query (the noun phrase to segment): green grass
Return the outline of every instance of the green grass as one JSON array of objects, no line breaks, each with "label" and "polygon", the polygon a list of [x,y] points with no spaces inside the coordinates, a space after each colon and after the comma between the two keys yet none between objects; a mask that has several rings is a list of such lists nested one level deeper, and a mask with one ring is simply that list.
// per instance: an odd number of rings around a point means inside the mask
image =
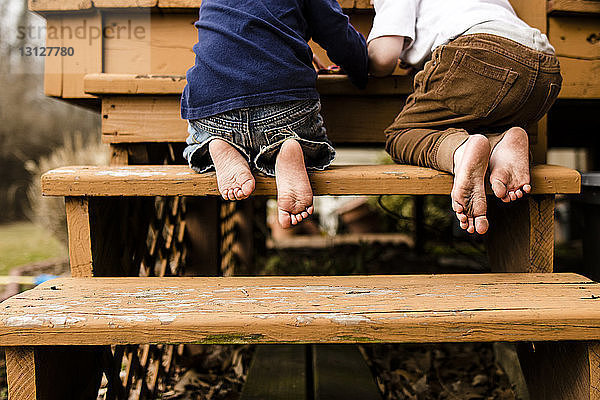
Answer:
[{"label": "green grass", "polygon": [[8,224],[0,225],[0,275],[6,275],[13,267],[54,258],[67,257],[67,252],[64,245],[43,229],[29,222],[19,222]]}]

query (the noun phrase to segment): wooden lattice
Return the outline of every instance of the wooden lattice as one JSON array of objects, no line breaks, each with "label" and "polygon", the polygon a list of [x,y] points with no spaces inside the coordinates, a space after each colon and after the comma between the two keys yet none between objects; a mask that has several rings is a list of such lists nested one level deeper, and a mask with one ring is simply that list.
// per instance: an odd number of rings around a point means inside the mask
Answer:
[{"label": "wooden lattice", "polygon": [[[185,272],[185,267],[189,252],[189,244],[186,220],[188,201],[183,197],[156,197],[151,204],[147,200],[133,199],[129,200],[121,218],[125,225],[121,231],[127,267],[122,271],[132,276],[182,276]],[[107,400],[116,399],[153,399],[164,390],[178,359],[184,352],[183,346],[163,345],[130,346],[112,346],[104,350],[103,365],[104,379],[98,398]],[[220,236],[219,263],[221,276],[232,276],[237,269],[242,259],[248,260],[240,255],[241,247],[238,242],[241,222],[248,217],[239,202],[223,202],[219,207],[219,227],[213,232]],[[143,149],[139,148],[120,150],[119,154],[130,164],[182,164],[181,151],[170,145],[161,145],[157,147],[149,146]],[[143,237],[143,230],[147,230],[146,240],[139,240]]]},{"label": "wooden lattice", "polygon": [[[126,214],[122,219],[124,224],[123,231],[134,229],[146,229],[145,240],[138,240],[143,237],[143,232],[133,232],[123,236],[125,251],[129,255],[127,271],[129,275],[147,277],[180,276],[184,274],[188,251],[186,227],[186,199],[181,197],[155,197],[152,204],[136,199],[129,200]],[[178,357],[183,354],[183,346],[167,345],[129,345],[106,348],[103,355],[103,382],[97,399],[109,400],[116,399],[138,400],[153,399],[164,390]],[[158,149],[136,149],[136,155],[143,154],[140,160],[130,155],[127,163],[180,164],[179,152],[169,145]]]}]

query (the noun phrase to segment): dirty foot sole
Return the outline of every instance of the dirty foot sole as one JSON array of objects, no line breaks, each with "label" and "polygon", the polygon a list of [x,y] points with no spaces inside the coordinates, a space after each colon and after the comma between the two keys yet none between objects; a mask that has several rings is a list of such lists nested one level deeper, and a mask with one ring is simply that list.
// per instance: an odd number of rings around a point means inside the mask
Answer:
[{"label": "dirty foot sole", "polygon": [[214,139],[209,144],[209,151],[215,167],[217,178],[218,189],[223,199],[232,201],[246,199],[251,195],[255,188],[255,180],[251,172],[247,161],[239,151],[225,141],[218,139]]},{"label": "dirty foot sole", "polygon": [[455,211],[461,227],[471,233],[476,232],[480,234],[487,232],[489,225],[486,215],[487,208],[484,181],[490,154],[490,145],[488,139],[482,135],[472,135],[454,154],[454,182],[451,194],[453,211]]},{"label": "dirty foot sole", "polygon": [[314,211],[313,202],[313,195],[304,161],[303,151],[299,143],[293,139],[288,139],[282,145],[276,160],[275,169],[276,180],[278,196],[277,200],[278,206],[278,216],[279,222],[283,228],[288,228],[299,223],[304,219],[308,218]]}]

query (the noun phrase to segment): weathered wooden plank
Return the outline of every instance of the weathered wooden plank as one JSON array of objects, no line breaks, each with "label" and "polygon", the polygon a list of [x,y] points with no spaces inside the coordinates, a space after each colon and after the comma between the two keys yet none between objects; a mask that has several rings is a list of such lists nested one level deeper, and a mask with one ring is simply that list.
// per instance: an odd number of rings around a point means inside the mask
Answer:
[{"label": "weathered wooden plank", "polygon": [[585,60],[568,57],[559,57],[563,79],[562,89],[559,95],[559,99],[600,99],[600,83],[595,77],[600,76],[600,60]]},{"label": "weathered wooden plank", "polygon": [[381,400],[382,398],[372,374],[363,357],[356,346],[327,344],[312,346],[314,383],[314,400]]},{"label": "weathered wooden plank", "polygon": [[599,373],[600,363],[599,353],[600,349],[598,342],[566,342],[560,343],[549,343],[519,344],[519,352],[522,368],[528,384],[531,400],[596,400],[600,399]]},{"label": "weathered wooden plank", "polygon": [[600,340],[600,285],[575,274],[483,274],[479,275],[437,275],[415,276],[208,278],[62,278],[48,282],[35,289],[13,297],[0,305],[0,336],[5,346],[37,345],[183,343],[275,343],[440,342]]},{"label": "weathered wooden plank", "polygon": [[247,380],[241,395],[241,400],[308,400],[307,385],[307,361],[306,357],[307,351],[306,346],[300,345],[263,345],[257,347],[249,370]]},{"label": "weathered wooden plank", "polygon": [[549,38],[554,47],[558,56],[582,60],[600,60],[600,47],[597,42],[600,40],[600,20],[597,16],[593,17],[583,16],[578,17],[566,16],[552,16],[548,18],[549,27],[548,32]]},{"label": "weathered wooden plank", "polygon": [[[102,99],[102,125],[103,141],[107,143],[179,142],[184,142],[187,136],[187,121],[180,118],[180,96],[109,96]],[[385,139],[383,132],[392,122],[404,105],[405,96],[322,96],[322,112],[329,139],[337,144],[348,143],[383,143]]]},{"label": "weathered wooden plank", "polygon": [[9,400],[37,400],[35,370],[34,347],[5,347],[6,361],[6,369],[8,386],[10,391],[9,396]]},{"label": "weathered wooden plank", "polygon": [[[53,57],[46,57],[44,63],[44,92],[46,96],[51,96],[58,97],[62,96],[63,90],[63,57],[57,56]],[[62,16],[60,15],[47,16],[47,23],[46,27],[48,33],[54,29],[57,33],[61,31],[62,23]],[[49,33],[46,36],[46,47],[63,47],[62,35],[52,35]]]},{"label": "weathered wooden plank", "polygon": [[[57,56],[62,59],[63,77],[63,85],[61,97],[65,98],[91,98],[95,97],[84,92],[83,85],[83,79],[86,74],[102,72],[102,50],[103,46],[102,23],[102,17],[100,12],[92,10],[79,15],[66,14],[62,16],[61,32],[57,34],[61,37],[63,47],[72,47],[74,51],[73,55]],[[52,32],[47,30],[47,36],[51,38]]]},{"label": "weathered wooden plank", "polygon": [[[132,74],[89,74],[85,76],[84,81],[85,91],[90,94],[103,95],[181,95],[186,83],[186,77],[182,75],[154,75]],[[363,90],[356,88],[345,75],[320,75],[317,80],[317,89],[321,95],[340,95],[344,96],[351,95],[376,96],[393,95],[409,95],[412,91],[413,77],[409,75],[405,76],[395,76],[383,78],[370,78],[367,88]]]},{"label": "weathered wooden plank", "polygon": [[548,12],[552,14],[565,13],[590,14],[600,14],[600,4],[595,0],[548,0]]},{"label": "weathered wooden plank", "polygon": [[518,16],[529,25],[538,29],[543,33],[546,33],[547,29],[547,24],[546,17],[547,13],[546,8],[546,0],[510,0],[510,2]]},{"label": "weathered wooden plank", "polygon": [[75,197],[65,197],[69,247],[69,257],[71,269],[71,273],[73,277],[89,277],[93,276],[92,236],[92,229],[90,221],[90,214],[89,201],[87,198]]},{"label": "weathered wooden plank", "polygon": [[[219,195],[216,184],[216,177],[214,173],[197,174],[186,166],[145,166],[91,167],[65,167],[50,171],[42,176],[42,190],[44,195],[51,196],[188,196]],[[358,195],[381,194],[449,194],[454,180],[450,174],[431,169],[406,165],[354,165],[333,167],[324,171],[314,172],[310,175],[314,195]],[[580,176],[578,172],[564,167],[547,165],[542,165],[531,168],[532,194],[580,193]],[[255,195],[272,195],[276,193],[275,179],[256,175],[256,184]]]}]

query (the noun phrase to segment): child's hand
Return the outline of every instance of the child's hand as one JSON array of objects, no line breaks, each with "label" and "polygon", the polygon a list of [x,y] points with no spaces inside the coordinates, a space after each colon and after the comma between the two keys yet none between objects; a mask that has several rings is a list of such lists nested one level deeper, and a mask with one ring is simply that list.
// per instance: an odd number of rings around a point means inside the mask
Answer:
[{"label": "child's hand", "polygon": [[313,55],[313,64],[318,74],[343,74],[343,73],[340,67],[336,65],[332,65],[328,66],[323,63],[316,55]]}]

